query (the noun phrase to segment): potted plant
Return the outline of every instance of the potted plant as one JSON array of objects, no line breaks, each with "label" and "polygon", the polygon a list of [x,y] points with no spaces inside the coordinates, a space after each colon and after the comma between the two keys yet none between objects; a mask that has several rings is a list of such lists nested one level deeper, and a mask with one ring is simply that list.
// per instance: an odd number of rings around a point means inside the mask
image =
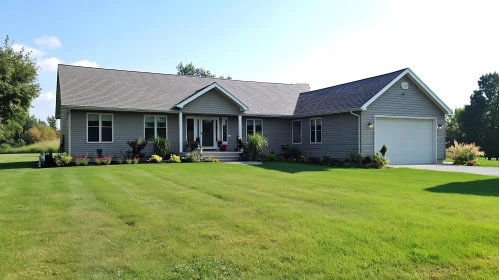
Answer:
[{"label": "potted plant", "polygon": [[191,146],[191,151],[193,151],[199,149],[199,142],[195,141],[192,141]]},{"label": "potted plant", "polygon": [[223,144],[220,146],[220,150],[222,151],[226,151],[227,149],[227,145]]},{"label": "potted plant", "polygon": [[218,140],[217,142],[219,149],[223,143],[223,141],[222,140]]}]

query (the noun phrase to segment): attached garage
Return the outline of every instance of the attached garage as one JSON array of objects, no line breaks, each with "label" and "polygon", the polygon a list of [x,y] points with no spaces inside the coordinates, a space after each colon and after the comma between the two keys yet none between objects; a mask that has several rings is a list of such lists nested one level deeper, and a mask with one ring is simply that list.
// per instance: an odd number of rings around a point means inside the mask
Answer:
[{"label": "attached garage", "polygon": [[436,155],[437,144],[436,129],[436,119],[432,118],[420,118],[381,116],[375,116],[374,129],[374,141],[375,151],[379,151],[385,143],[388,148],[387,156],[390,160],[390,164],[429,164],[436,163],[437,158]]}]

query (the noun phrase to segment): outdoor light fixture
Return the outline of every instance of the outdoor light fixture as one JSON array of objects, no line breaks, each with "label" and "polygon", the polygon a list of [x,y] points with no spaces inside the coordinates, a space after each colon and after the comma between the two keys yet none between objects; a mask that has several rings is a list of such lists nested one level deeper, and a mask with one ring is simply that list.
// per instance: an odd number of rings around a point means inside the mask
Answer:
[{"label": "outdoor light fixture", "polygon": [[438,129],[442,129],[443,128],[443,124],[438,124],[437,127]]},{"label": "outdoor light fixture", "polygon": [[370,128],[374,128],[372,127],[374,126],[372,121],[371,120],[368,124],[369,129]]}]

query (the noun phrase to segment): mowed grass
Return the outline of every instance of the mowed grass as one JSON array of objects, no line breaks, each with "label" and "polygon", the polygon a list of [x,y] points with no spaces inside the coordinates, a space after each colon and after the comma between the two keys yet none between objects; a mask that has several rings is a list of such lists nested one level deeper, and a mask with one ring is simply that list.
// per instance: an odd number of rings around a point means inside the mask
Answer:
[{"label": "mowed grass", "polygon": [[392,279],[453,278],[499,278],[499,178],[475,175],[404,169],[332,169],[322,166],[287,163],[269,163],[259,166],[208,163],[196,164],[153,164],[36,169],[32,168],[36,155],[0,155],[0,279],[7,279],[201,279],[236,279],[385,278]]},{"label": "mowed grass", "polygon": [[54,153],[58,151],[60,142],[57,138],[56,140],[47,141],[35,143],[33,144],[20,147],[12,147],[4,148],[0,147],[0,154],[10,154],[29,153],[52,152]]},{"label": "mowed grass", "polygon": [[[493,158],[490,160],[489,160],[486,158],[478,158],[479,166],[494,167],[499,167],[499,160],[497,160],[494,158]],[[452,162],[454,161],[450,158],[446,158],[445,162]]]}]

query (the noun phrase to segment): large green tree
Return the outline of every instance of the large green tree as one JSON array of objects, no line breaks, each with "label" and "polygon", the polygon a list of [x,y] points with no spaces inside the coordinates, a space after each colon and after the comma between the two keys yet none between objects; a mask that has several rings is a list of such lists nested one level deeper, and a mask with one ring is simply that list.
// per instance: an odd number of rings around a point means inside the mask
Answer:
[{"label": "large green tree", "polygon": [[[177,74],[180,75],[185,75],[196,76],[205,77],[216,78],[216,74],[212,73],[211,72],[210,70],[206,70],[203,68],[197,68],[192,64],[194,63],[185,64],[185,65],[181,62],[176,66],[177,70]],[[232,79],[232,77],[228,76],[221,75],[217,78],[226,79]]]},{"label": "large green tree", "polygon": [[57,130],[57,119],[52,115],[53,116],[48,116],[47,119],[47,124],[52,128],[55,130]]},{"label": "large green tree", "polygon": [[4,46],[0,48],[0,131],[7,129],[14,130],[10,132],[19,133],[26,118],[27,118],[29,109],[33,100],[38,97],[41,89],[37,79],[37,72],[38,68],[35,59],[30,57],[30,53],[22,49],[18,51],[14,50],[8,36],[6,36]]}]

